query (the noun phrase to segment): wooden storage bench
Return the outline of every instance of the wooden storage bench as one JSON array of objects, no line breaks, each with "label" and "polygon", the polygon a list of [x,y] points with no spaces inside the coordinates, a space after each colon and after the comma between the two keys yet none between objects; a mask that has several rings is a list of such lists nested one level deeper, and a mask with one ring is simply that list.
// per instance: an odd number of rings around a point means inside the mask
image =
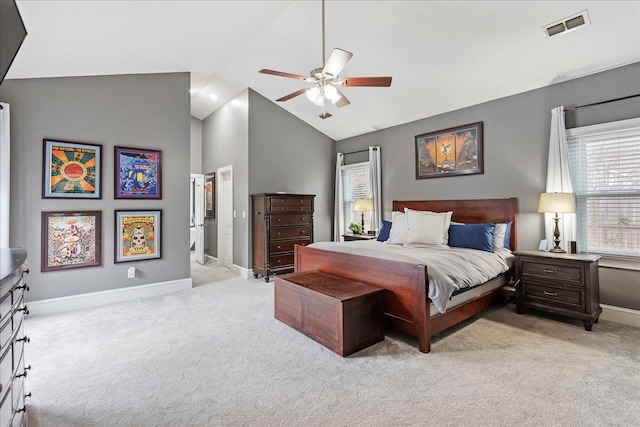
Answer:
[{"label": "wooden storage bench", "polygon": [[274,288],[275,294],[275,318],[308,336],[341,356],[346,356],[369,346],[384,339],[384,324],[382,295],[384,290],[366,284],[316,271],[306,271],[276,277]]}]

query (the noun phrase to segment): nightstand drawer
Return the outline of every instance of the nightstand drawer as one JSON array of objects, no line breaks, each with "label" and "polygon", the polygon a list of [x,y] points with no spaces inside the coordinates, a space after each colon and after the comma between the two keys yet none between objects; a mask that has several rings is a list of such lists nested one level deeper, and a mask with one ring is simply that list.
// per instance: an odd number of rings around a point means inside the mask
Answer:
[{"label": "nightstand drawer", "polygon": [[578,267],[565,266],[556,264],[540,262],[531,262],[527,261],[522,263],[522,274],[523,278],[530,277],[545,281],[557,281],[574,284],[578,286],[583,286],[582,269]]},{"label": "nightstand drawer", "polygon": [[584,292],[579,290],[571,290],[554,288],[550,287],[525,284],[523,287],[523,296],[531,301],[537,301],[546,304],[550,304],[574,309],[578,308],[583,310],[585,306]]}]

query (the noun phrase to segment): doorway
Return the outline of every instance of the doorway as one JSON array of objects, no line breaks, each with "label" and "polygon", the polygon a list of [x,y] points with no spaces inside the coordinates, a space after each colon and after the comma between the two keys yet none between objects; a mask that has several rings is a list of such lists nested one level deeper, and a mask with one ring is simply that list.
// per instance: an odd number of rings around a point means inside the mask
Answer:
[{"label": "doorway", "polygon": [[217,183],[217,200],[219,204],[218,215],[219,215],[218,226],[218,241],[217,243],[218,265],[233,269],[233,171],[232,164],[218,169],[217,174],[218,178]]},{"label": "doorway", "polygon": [[194,260],[200,264],[205,264],[204,249],[204,176],[200,174],[190,174],[190,181],[190,246],[194,248]]}]

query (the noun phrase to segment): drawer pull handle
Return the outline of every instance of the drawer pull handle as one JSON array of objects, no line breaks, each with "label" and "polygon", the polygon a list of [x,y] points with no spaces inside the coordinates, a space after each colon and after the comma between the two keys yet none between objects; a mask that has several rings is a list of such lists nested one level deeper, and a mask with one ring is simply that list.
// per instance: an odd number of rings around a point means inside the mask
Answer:
[{"label": "drawer pull handle", "polygon": [[557,293],[545,291],[543,291],[544,294],[548,296],[550,296],[557,297]]},{"label": "drawer pull handle", "polygon": [[29,315],[29,311],[27,306],[25,304],[25,306],[15,311],[23,311],[25,315]]},{"label": "drawer pull handle", "polygon": [[276,220],[279,222],[281,222],[281,219],[279,218]]},{"label": "drawer pull handle", "polygon": [[20,338],[16,340],[17,342],[24,341],[25,343],[29,343],[30,342],[30,338],[27,336],[22,337],[24,338]]},{"label": "drawer pull handle", "polygon": [[26,378],[28,373],[27,371],[31,369],[31,365],[28,365],[30,366],[24,368],[24,372],[21,374],[16,375],[16,377],[24,377]]},{"label": "drawer pull handle", "polygon": [[556,270],[552,269],[543,269],[544,272],[549,273],[556,273]]},{"label": "drawer pull handle", "polygon": [[277,249],[281,249],[281,246],[277,246]]},{"label": "drawer pull handle", "polygon": [[24,272],[25,274],[29,274],[30,272],[29,268],[28,270],[27,268]]},{"label": "drawer pull handle", "polygon": [[16,413],[25,412],[26,412],[26,406],[23,406],[23,407],[17,410]]},{"label": "drawer pull handle", "polygon": [[15,289],[22,289],[26,291],[29,291],[30,289],[28,285],[27,284],[23,284],[25,285],[19,286]]},{"label": "drawer pull handle", "polygon": [[26,398],[30,398],[32,395],[30,391],[27,395],[26,393],[24,397]]},{"label": "drawer pull handle", "polygon": [[279,265],[281,262],[281,261],[279,258],[277,262]]}]

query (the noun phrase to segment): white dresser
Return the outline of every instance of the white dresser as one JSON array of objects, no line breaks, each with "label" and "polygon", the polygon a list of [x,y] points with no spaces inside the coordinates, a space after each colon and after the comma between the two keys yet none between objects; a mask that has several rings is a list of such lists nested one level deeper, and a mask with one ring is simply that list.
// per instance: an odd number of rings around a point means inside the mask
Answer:
[{"label": "white dresser", "polygon": [[25,366],[24,357],[24,346],[30,339],[24,335],[24,316],[29,313],[24,301],[24,293],[29,290],[24,277],[29,272],[26,268],[27,254],[23,249],[0,249],[0,427],[11,426],[27,426],[25,398],[31,395],[25,393],[25,378],[31,367]]}]

